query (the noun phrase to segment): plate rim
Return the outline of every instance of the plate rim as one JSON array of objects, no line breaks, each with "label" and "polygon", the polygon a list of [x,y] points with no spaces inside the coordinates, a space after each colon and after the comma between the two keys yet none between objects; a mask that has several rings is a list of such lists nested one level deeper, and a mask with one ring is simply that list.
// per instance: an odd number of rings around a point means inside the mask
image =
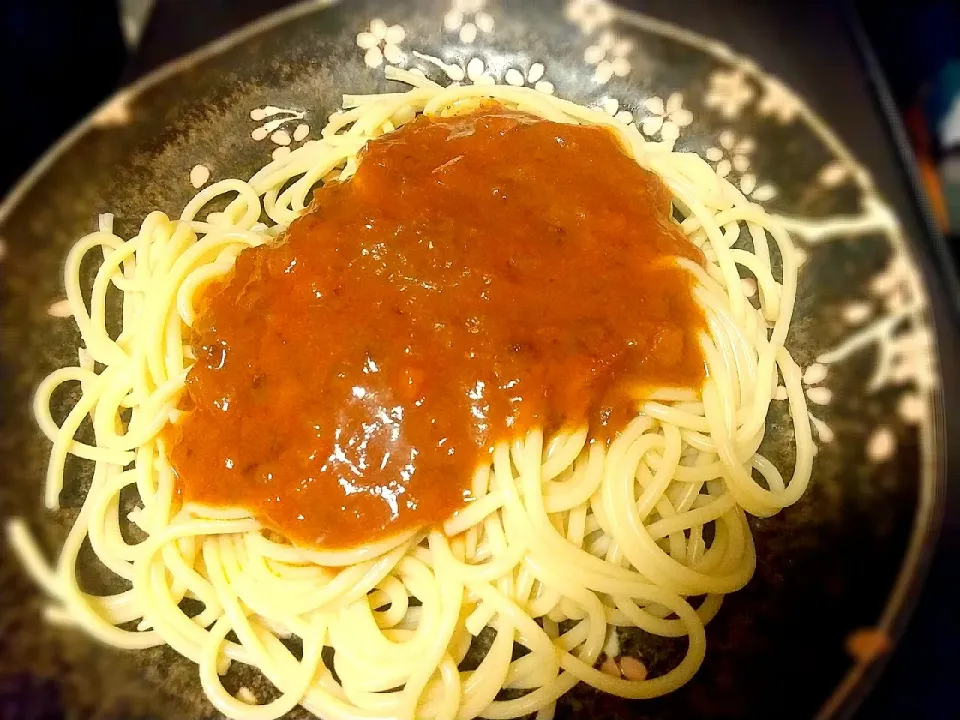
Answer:
[{"label": "plate rim", "polygon": [[[816,720],[850,717],[872,691],[907,628],[928,576],[946,512],[949,453],[941,334],[942,329],[958,338],[957,324],[938,322],[932,310],[936,299],[954,321],[960,318],[960,281],[942,237],[930,223],[909,177],[909,169],[900,161],[901,182],[907,181],[909,201],[922,217],[916,234],[927,236],[928,246],[923,247],[921,238],[910,234],[901,244],[919,271],[921,288],[927,301],[926,312],[933,335],[939,385],[931,397],[932,422],[926,432],[919,431],[920,470],[913,521],[900,564],[875,627],[883,631],[891,640],[891,649],[864,662],[854,662],[814,714]],[[98,126],[98,119],[153,87],[199,63],[222,54],[263,33],[310,14],[341,4],[346,0],[300,0],[289,7],[270,12],[157,67],[131,83],[119,87],[52,144],[11,187],[0,202],[0,228],[6,224],[16,208],[45,175],[84,135]],[[638,29],[683,44],[727,64],[740,67],[757,80],[780,77],[766,72],[763,65],[717,39],[642,12],[616,5],[617,17]],[[875,188],[869,168],[856,157],[828,124],[788,83],[781,83],[803,101],[798,113],[817,137],[844,160],[864,169],[871,191],[883,199],[883,194]],[[883,104],[884,93],[890,95],[884,79],[873,72],[872,94]],[[895,122],[882,108],[878,113],[888,133],[896,135]],[[936,261],[931,268],[918,261],[923,255]],[[903,154],[895,136],[890,139],[901,159]],[[856,47],[863,59],[862,41]],[[900,224],[900,212],[894,214]]]}]

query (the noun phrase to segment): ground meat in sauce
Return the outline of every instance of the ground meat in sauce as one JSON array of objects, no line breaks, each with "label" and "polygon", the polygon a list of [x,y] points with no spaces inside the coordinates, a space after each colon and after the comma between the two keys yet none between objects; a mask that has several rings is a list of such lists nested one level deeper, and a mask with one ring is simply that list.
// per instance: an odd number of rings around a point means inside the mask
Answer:
[{"label": "ground meat in sauce", "polygon": [[168,431],[170,454],[185,500],[247,509],[269,526],[299,544],[341,549],[442,521],[469,501],[470,476],[494,443],[515,438],[531,428],[589,427],[602,440],[618,430],[637,410],[631,394],[637,387],[700,387],[705,373],[697,337],[705,321],[691,294],[691,281],[675,258],[703,259],[671,218],[669,194],[660,179],[627,156],[608,129],[551,123],[495,106],[458,118],[419,119],[367,145],[353,179],[318,190],[311,209],[291,225],[281,243],[241,252],[233,272],[204,291],[192,345],[198,359],[187,378],[186,414]]}]

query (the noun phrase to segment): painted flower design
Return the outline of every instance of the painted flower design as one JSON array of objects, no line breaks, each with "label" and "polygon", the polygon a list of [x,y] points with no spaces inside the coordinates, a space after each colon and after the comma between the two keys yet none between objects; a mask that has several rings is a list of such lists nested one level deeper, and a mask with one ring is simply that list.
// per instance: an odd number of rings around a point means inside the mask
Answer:
[{"label": "painted flower design", "polygon": [[532,87],[537,90],[546,94],[551,94],[555,91],[552,83],[544,79],[545,68],[542,63],[534,62],[525,75],[521,70],[514,68],[508,68],[504,74],[504,80],[507,84],[518,87],[527,85]]},{"label": "painted flower design", "polygon": [[[933,339],[929,330],[915,323],[911,323],[905,330],[877,339],[879,358],[877,372],[867,388],[873,390],[887,384],[912,386],[911,390],[901,396],[897,405],[897,414],[906,424],[917,425],[925,418],[935,380],[933,358]],[[890,426],[883,425],[875,429],[866,446],[867,455],[873,462],[881,462],[890,458],[896,450],[896,434]],[[882,327],[891,316],[886,315],[867,328]]]},{"label": "painted flower design", "polygon": [[766,78],[764,82],[763,93],[757,108],[759,113],[764,116],[771,116],[778,120],[782,125],[792,121],[801,109],[801,102],[795,94],[779,81],[773,78]]},{"label": "painted flower design", "polygon": [[478,57],[474,57],[466,64],[465,71],[466,78],[476,85],[492,85],[496,84],[496,78],[489,73],[482,59]]},{"label": "painted flower design", "polygon": [[578,25],[584,34],[591,34],[597,29],[610,23],[614,16],[614,12],[610,5],[602,0],[572,0],[566,5],[565,15],[568,20]]},{"label": "painted flower design", "polygon": [[680,135],[680,129],[691,124],[693,120],[693,116],[691,112],[683,107],[683,95],[677,92],[670,95],[665,102],[661,97],[650,97],[643,102],[643,106],[650,114],[640,122],[640,128],[645,136],[652,138],[659,134],[663,141],[676,141]]},{"label": "painted flower design", "polygon": [[443,18],[444,28],[448,31],[458,33],[460,41],[466,44],[471,44],[476,40],[479,31],[488,35],[493,33],[495,26],[494,18],[488,13],[484,11],[486,0],[454,0],[452,7]]},{"label": "painted flower design", "polygon": [[211,174],[210,169],[206,166],[202,164],[197,164],[190,170],[189,178],[192,186],[196,189],[200,189],[210,180]]},{"label": "painted flower design", "polygon": [[716,145],[709,148],[705,153],[707,160],[715,164],[718,175],[726,178],[734,168],[739,173],[748,172],[750,165],[750,155],[755,148],[755,141],[751,138],[737,139],[732,130],[724,130],[719,134]]},{"label": "painted flower design", "polygon": [[813,363],[804,370],[803,377],[803,383],[808,401],[816,405],[824,406],[829,404],[832,399],[832,391],[821,384],[826,378],[828,374],[828,370],[825,365],[818,363]]},{"label": "painted flower design", "polygon": [[887,384],[911,384],[924,395],[928,393],[935,387],[936,377],[933,356],[934,342],[929,328],[924,325],[921,319],[923,304],[915,289],[912,275],[915,271],[906,256],[896,255],[886,269],[875,277],[870,287],[870,292],[881,305],[883,312],[878,323],[874,325],[880,355],[877,372],[868,387],[873,391]]},{"label": "painted flower design", "polygon": [[[275,106],[267,105],[250,110],[250,119],[262,123],[251,132],[251,136],[257,143],[269,138],[276,147],[272,154],[274,159],[279,159],[290,152],[292,144],[301,142],[309,135],[310,129],[306,123],[301,122],[305,116],[304,111],[280,108]],[[297,123],[294,127],[291,123]]]},{"label": "painted flower design", "polygon": [[[458,64],[447,63],[437,57],[414,50],[411,55],[425,63],[436,67],[442,71],[451,81],[459,83],[463,81],[466,76],[465,68]],[[420,68],[413,68],[411,72],[416,72],[426,76],[426,73]]]},{"label": "painted flower design", "polygon": [[916,390],[925,395],[934,388],[936,381],[933,353],[933,337],[922,319],[924,304],[916,289],[915,271],[907,257],[897,254],[869,285],[869,298],[861,302],[851,303],[842,309],[841,314],[848,323],[861,327],[832,350],[821,355],[818,362],[827,364],[843,360],[864,348],[874,345],[879,356],[874,374],[867,386],[868,391],[875,391],[888,386],[913,385]]},{"label": "painted flower design", "polygon": [[[508,84],[516,86],[530,85],[536,90],[545,94],[551,94],[555,91],[553,84],[543,78],[545,67],[540,63],[533,63],[525,74],[516,68],[508,68],[504,74],[503,80]],[[493,85],[498,83],[498,78],[493,75],[480,57],[472,57],[462,70],[463,74],[459,79],[466,79],[477,85]],[[447,73],[452,76],[458,73]]]},{"label": "painted flower design", "polygon": [[[756,175],[750,171],[751,161],[750,157],[756,145],[752,137],[738,139],[731,130],[724,130],[719,134],[716,145],[708,149],[705,154],[707,160],[714,164],[718,175],[731,181],[747,197],[757,202],[764,202],[771,199],[777,195],[777,190],[771,184],[759,184]],[[735,181],[731,175],[732,171],[739,179]]]},{"label": "painted flower design", "polygon": [[712,73],[709,80],[709,88],[704,98],[704,103],[707,107],[719,111],[726,119],[734,119],[740,114],[745,106],[753,100],[754,92],[745,72],[739,68],[732,69],[719,69]]},{"label": "painted flower design", "polygon": [[[822,407],[830,404],[833,397],[832,391],[822,383],[827,379],[828,369],[826,365],[814,362],[805,369],[802,376],[802,382],[806,398],[808,402],[808,416],[813,430],[820,443],[831,443],[835,438],[835,434],[825,421],[815,415],[813,410],[818,406]],[[781,385],[776,388],[773,396],[775,400],[787,400],[787,388]]]},{"label": "painted flower design", "polygon": [[835,188],[841,184],[850,177],[850,169],[847,164],[838,160],[830,163],[823,167],[818,176],[818,180],[820,184],[827,188]]},{"label": "painted flower design", "polygon": [[[912,385],[913,389],[903,394],[897,402],[897,414],[907,425],[917,425],[923,421],[930,403],[930,395],[934,381],[933,352],[933,339],[927,329],[916,327],[891,338],[886,338],[886,344],[879,347],[881,358],[880,367],[888,366],[890,383]],[[874,462],[884,462],[892,457],[897,447],[897,437],[892,427],[883,424],[874,430],[867,442],[866,449],[867,457]]]},{"label": "painted flower design", "polygon": [[59,319],[72,317],[73,314],[68,299],[64,298],[54,302],[47,308],[47,314],[51,317]]},{"label": "painted flower design", "polygon": [[359,48],[365,51],[364,58],[365,64],[372,68],[378,68],[384,61],[396,65],[403,61],[404,54],[400,47],[406,35],[404,28],[399,25],[388,26],[381,18],[375,18],[371,22],[368,30],[357,34],[356,43]]},{"label": "painted flower design", "polygon": [[599,84],[606,84],[613,76],[624,77],[630,73],[631,66],[628,58],[633,48],[633,42],[628,39],[620,39],[611,32],[605,31],[599,36],[594,44],[587,47],[584,53],[584,62],[595,67],[593,79]]},{"label": "painted flower design", "polygon": [[[899,254],[869,283],[869,298],[848,304],[841,309],[841,316],[848,324],[858,327],[836,347],[816,358],[820,367],[843,361],[866,348],[873,348],[877,354],[875,370],[866,387],[868,393],[889,387],[908,387],[897,404],[897,414],[906,424],[919,424],[925,417],[936,378],[933,355],[934,345],[931,332],[922,319],[924,304],[916,288],[915,270],[904,255]],[[865,447],[866,456],[873,462],[882,462],[891,458],[896,451],[897,439],[894,429],[887,424],[873,429]]]},{"label": "painted flower design", "polygon": [[634,118],[634,114],[629,110],[621,107],[619,100],[611,97],[606,97],[594,108],[604,112],[619,121],[625,124],[629,124],[633,122]]}]

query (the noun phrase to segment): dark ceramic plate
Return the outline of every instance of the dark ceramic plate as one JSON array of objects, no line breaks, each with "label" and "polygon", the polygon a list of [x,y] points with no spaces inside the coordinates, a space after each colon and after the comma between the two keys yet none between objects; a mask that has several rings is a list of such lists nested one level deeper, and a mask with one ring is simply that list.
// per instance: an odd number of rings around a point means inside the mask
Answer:
[{"label": "dark ceramic plate", "polygon": [[[0,438],[0,512],[25,516],[51,553],[59,546],[79,497],[65,493],[65,510],[51,517],[42,510],[39,490],[48,450],[28,411],[31,393],[45,373],[76,360],[77,334],[71,321],[61,317],[61,263],[72,241],[94,227],[97,212],[114,211],[120,235],[130,236],[149,209],[177,213],[209,170],[211,179],[249,175],[279,150],[320,129],[345,92],[387,91],[382,62],[420,68],[436,80],[450,74],[527,85],[602,108],[654,139],[676,137],[677,147],[702,153],[754,200],[785,217],[804,255],[798,315],[788,344],[802,367],[818,448],[814,482],[801,502],[774,518],[754,523],[759,560],[757,575],[746,589],[730,597],[708,629],[708,657],[695,680],[669,698],[634,704],[578,688],[559,703],[558,718],[808,717],[847,708],[872,673],[868,663],[857,664],[845,651],[845,638],[858,628],[875,627],[896,635],[935,535],[942,487],[939,371],[926,292],[913,255],[917,250],[874,187],[870,174],[791,90],[718,43],[593,0],[573,0],[563,5],[438,0],[415,3],[369,2],[296,8],[252,27],[154,74],[115,97],[49,153],[0,208],[0,234],[5,418]],[[65,707],[73,716],[174,718],[216,716],[200,690],[195,667],[166,649],[128,653],[100,648],[81,634],[42,623],[40,596],[7,551],[0,562],[0,696],[4,717],[44,717]],[[659,652],[638,636],[632,639],[647,656]],[[286,111],[262,118],[267,105]],[[84,468],[71,467],[82,485]]]}]

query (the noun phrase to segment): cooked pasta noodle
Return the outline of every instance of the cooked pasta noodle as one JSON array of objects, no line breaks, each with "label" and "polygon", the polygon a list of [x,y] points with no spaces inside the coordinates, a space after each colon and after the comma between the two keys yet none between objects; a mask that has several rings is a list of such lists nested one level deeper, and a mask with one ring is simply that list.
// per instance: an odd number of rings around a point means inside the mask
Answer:
[{"label": "cooked pasta noodle", "polygon": [[[64,272],[69,306],[82,336],[81,362],[52,373],[37,390],[34,410],[41,429],[53,444],[45,488],[46,507],[57,510],[68,454],[96,463],[92,482],[55,565],[46,564],[22,520],[10,524],[12,542],[51,601],[51,617],[77,625],[102,642],[130,650],[166,644],[198,665],[203,691],[222,713],[238,720],[277,718],[299,704],[326,719],[551,717],[557,699],[579,682],[625,698],[652,698],[676,690],[694,675],[706,654],[705,626],[719,610],[723,596],[745,586],[757,563],[746,514],[768,517],[801,498],[810,476],[814,450],[799,370],[785,347],[797,290],[797,259],[790,239],[777,222],[694,155],[671,151],[597,111],[522,87],[441,85],[393,68],[392,77],[414,86],[409,92],[347,97],[322,134],[244,180],[226,179],[202,189],[175,219],[153,211],[131,240],[116,236],[109,214],[70,251]],[[473,502],[441,527],[343,551],[306,550],[287,543],[242,512],[180,506],[161,431],[174,417],[192,359],[187,338],[198,288],[230,269],[241,250],[272,241],[305,209],[318,182],[351,177],[364,144],[417,116],[463,114],[488,97],[551,121],[607,125],[637,162],[659,174],[672,193],[683,231],[705,253],[706,267],[686,262],[708,325],[701,342],[709,373],[700,393],[668,389],[646,396],[634,420],[608,443],[588,443],[588,431],[534,432],[495,447],[489,465],[478,468],[472,481]],[[628,627],[687,642],[679,664],[658,675],[602,662],[618,654],[617,629]],[[759,453],[772,397],[780,381],[786,387],[795,451],[790,478]],[[75,567],[85,537],[104,566],[130,586],[113,596],[91,596],[78,587]],[[220,680],[232,662],[255,667],[279,692],[262,706],[228,693]],[[64,383],[79,383],[80,398],[59,426],[50,413],[51,395]],[[93,250],[104,253],[88,304],[81,293],[80,262]],[[474,670],[459,669],[475,637],[489,627],[494,637]],[[115,293],[122,298],[121,332],[113,338],[106,322]],[[139,499],[129,517],[121,517],[120,493],[132,487]],[[741,277],[756,279],[759,303],[753,305],[742,290]],[[92,422],[94,444],[75,439],[86,420]],[[130,522],[145,538],[129,543],[120,529]],[[202,609],[191,617],[182,607],[189,598]],[[284,639],[299,638],[303,653],[293,653]],[[203,213],[216,200],[227,201],[224,211]],[[332,669],[320,657],[324,647],[333,648]]]}]

